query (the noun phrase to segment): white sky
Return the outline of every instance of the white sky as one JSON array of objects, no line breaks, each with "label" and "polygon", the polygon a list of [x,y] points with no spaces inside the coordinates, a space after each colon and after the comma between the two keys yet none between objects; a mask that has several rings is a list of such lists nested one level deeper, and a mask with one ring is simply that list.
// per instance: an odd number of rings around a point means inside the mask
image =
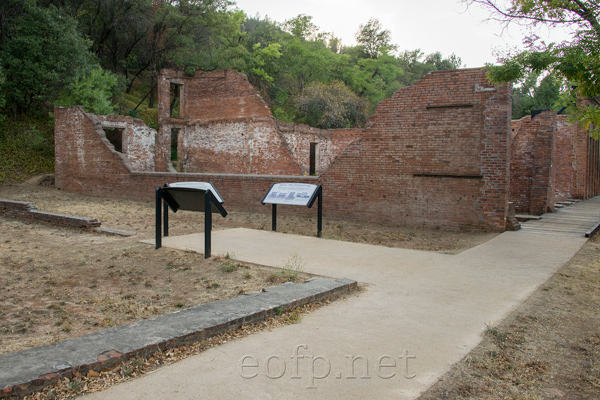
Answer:
[{"label": "white sky", "polygon": [[[484,22],[489,13],[477,6],[472,6],[468,9],[458,0],[292,0],[235,0],[238,8],[250,16],[266,16],[278,22],[283,22],[304,13],[313,17],[313,23],[320,28],[321,32],[333,32],[335,36],[341,38],[344,45],[354,45],[359,25],[367,23],[370,17],[376,18],[382,23],[383,27],[391,32],[392,42],[397,45],[399,51],[419,49],[428,54],[439,50],[445,58],[454,52],[469,67],[477,67],[496,62],[494,50],[503,50],[513,47],[522,47],[522,40],[528,29],[513,25],[504,33],[501,25],[492,21]],[[535,32],[547,42],[560,41],[568,38],[567,34],[554,31],[552,37],[545,28]]]}]

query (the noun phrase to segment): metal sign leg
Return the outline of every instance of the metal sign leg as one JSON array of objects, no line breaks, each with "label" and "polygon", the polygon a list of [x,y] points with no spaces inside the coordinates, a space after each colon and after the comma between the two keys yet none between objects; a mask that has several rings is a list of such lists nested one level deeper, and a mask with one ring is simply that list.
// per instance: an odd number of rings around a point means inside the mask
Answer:
[{"label": "metal sign leg", "polygon": [[322,237],[322,190],[319,194],[318,199],[318,219],[317,223],[318,227],[317,237]]},{"label": "metal sign leg", "polygon": [[161,228],[162,220],[161,212],[162,202],[162,189],[158,188],[156,191],[156,206],[155,225],[156,229],[155,234],[155,249],[161,248],[162,244],[162,232]]},{"label": "metal sign leg", "polygon": [[212,220],[211,197],[212,197],[211,193],[207,191],[205,195],[205,230],[204,234],[205,242],[205,258],[211,258],[211,242]]}]

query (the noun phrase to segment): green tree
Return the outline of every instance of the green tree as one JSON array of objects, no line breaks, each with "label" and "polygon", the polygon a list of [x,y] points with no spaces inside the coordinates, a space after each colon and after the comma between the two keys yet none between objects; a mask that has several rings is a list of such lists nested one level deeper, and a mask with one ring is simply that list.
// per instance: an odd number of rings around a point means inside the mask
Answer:
[{"label": "green tree", "polygon": [[404,74],[400,77],[400,81],[403,86],[409,85],[415,82],[419,79],[432,71],[441,70],[457,69],[462,67],[462,62],[461,58],[453,54],[446,58],[439,52],[437,52],[426,55],[419,49],[403,51],[398,57],[399,66],[404,70]]},{"label": "green tree", "polygon": [[552,43],[547,44],[534,37],[526,41],[527,50],[503,56],[499,60],[502,65],[490,68],[489,76],[493,81],[502,82],[518,81],[532,72],[539,73],[546,71],[551,73],[565,85],[573,81],[575,88],[570,92],[571,102],[579,97],[588,99],[592,106],[586,106],[581,101],[573,111],[573,118],[591,129],[592,136],[600,137],[600,25],[599,21],[600,5],[597,0],[511,0],[505,3],[489,0],[465,0],[467,4],[478,4],[490,10],[492,19],[500,20],[507,24],[514,23],[553,26],[566,26],[574,32],[573,38],[569,41],[558,44]]},{"label": "green tree", "polygon": [[368,99],[370,103],[370,110],[373,111],[377,103],[387,97],[391,97],[393,93],[402,87],[400,80],[404,73],[404,71],[400,66],[396,57],[388,54],[383,54],[377,58],[358,59],[355,64],[350,64],[344,71],[343,78],[350,88],[361,97]]},{"label": "green tree", "polygon": [[424,63],[432,65],[435,67],[435,70],[447,70],[458,69],[462,67],[462,59],[453,53],[448,58],[443,58],[442,53],[438,51],[430,54],[425,57]]},{"label": "green tree", "polygon": [[88,73],[76,77],[72,83],[66,87],[57,103],[58,106],[66,106],[83,105],[87,112],[97,114],[110,114],[114,112],[116,107],[116,103],[120,96],[121,92],[118,76],[108,71],[104,70],[99,66]]},{"label": "green tree", "polygon": [[358,31],[355,36],[358,44],[362,47],[364,52],[368,58],[374,59],[382,54],[386,54],[398,48],[391,43],[391,34],[389,30],[384,29],[381,23],[376,19],[370,18],[368,22],[363,25],[361,24]]},{"label": "green tree", "polygon": [[312,40],[318,38],[318,34],[319,28],[312,23],[312,16],[301,14],[296,17],[292,19],[285,21],[282,25],[284,30],[291,33],[294,37],[307,40]]},{"label": "green tree", "polygon": [[533,110],[557,110],[559,107],[560,93],[560,82],[551,75],[547,75],[540,81],[540,74],[536,73],[532,73],[513,87],[512,102],[512,119],[519,119],[527,115],[530,115]]},{"label": "green tree", "polygon": [[303,91],[296,99],[296,103],[302,119],[304,123],[325,129],[353,127],[363,125],[366,119],[367,103],[349,89],[343,82],[338,81],[334,81],[328,84],[318,82],[314,82],[307,86]]},{"label": "green tree", "polygon": [[63,88],[72,82],[76,76],[90,70],[95,64],[94,57],[89,50],[90,42],[78,34],[76,21],[53,6],[43,8],[33,5],[23,6],[22,13],[7,20],[0,52],[1,65],[4,75],[4,81],[0,84],[7,103],[15,115],[28,111],[32,112],[48,110],[59,96]]}]

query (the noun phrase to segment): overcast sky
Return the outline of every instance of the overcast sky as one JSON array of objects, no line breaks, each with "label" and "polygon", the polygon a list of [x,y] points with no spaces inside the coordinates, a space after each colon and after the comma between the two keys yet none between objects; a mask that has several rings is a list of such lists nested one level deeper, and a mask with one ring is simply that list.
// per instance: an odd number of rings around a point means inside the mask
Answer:
[{"label": "overcast sky", "polygon": [[[483,22],[490,13],[475,6],[468,9],[458,0],[270,0],[235,0],[239,9],[245,11],[248,16],[266,16],[280,23],[301,14],[313,16],[313,23],[319,27],[322,32],[332,32],[341,39],[344,45],[354,45],[356,32],[361,24],[366,24],[371,17],[378,19],[392,34],[392,42],[398,46],[398,51],[420,49],[426,53],[440,51],[445,57],[453,53],[459,56],[468,67],[479,67],[488,62],[496,63],[495,50],[502,50],[512,47],[522,47],[522,39],[528,30],[515,25],[504,31],[499,23]],[[550,42],[568,38],[565,33],[551,35],[545,28],[536,33]]]}]

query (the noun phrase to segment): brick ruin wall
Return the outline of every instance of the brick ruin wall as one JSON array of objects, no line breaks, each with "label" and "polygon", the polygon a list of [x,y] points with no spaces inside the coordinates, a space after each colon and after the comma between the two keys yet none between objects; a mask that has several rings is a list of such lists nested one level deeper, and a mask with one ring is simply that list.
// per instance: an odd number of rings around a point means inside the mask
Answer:
[{"label": "brick ruin wall", "polygon": [[227,210],[268,211],[268,207],[259,203],[273,182],[294,182],[318,184],[321,180],[317,177],[239,175],[241,174],[202,174],[163,172],[142,172],[134,171],[124,154],[117,152],[103,135],[96,116],[85,113],[82,107],[55,108],[55,183],[58,188],[69,191],[96,195],[147,201],[153,201],[156,188],[167,183],[187,181],[197,181],[212,182],[226,201],[225,206]]},{"label": "brick ruin wall", "polygon": [[[323,183],[325,192],[325,216],[394,224],[503,231],[508,199],[514,203],[518,213],[540,214],[552,210],[555,202],[571,198],[588,198],[600,193],[600,146],[583,128],[570,124],[566,117],[547,112],[512,122],[512,133],[509,118],[510,91],[508,86],[493,86],[488,83],[483,68],[435,72],[381,102],[365,130],[324,130],[276,121],[263,101],[244,76],[233,71],[217,71],[191,78],[170,70],[162,75],[160,86],[160,130],[156,133],[139,120],[123,116],[97,116],[85,113],[81,107],[56,109],[56,185],[66,190],[150,200],[155,188],[167,182],[192,180],[213,181],[233,209],[267,211],[259,202],[272,182]],[[186,155],[187,173],[176,173],[170,163],[171,127],[179,127],[178,153]],[[169,116],[171,83],[179,85],[181,92],[179,118]],[[117,151],[107,136],[107,129],[121,129],[121,151]],[[308,177],[311,142],[317,155],[316,172],[319,177]]]},{"label": "brick ruin wall", "polygon": [[349,144],[361,138],[364,132],[362,129],[332,129],[326,130],[316,128],[301,124],[295,124],[277,121],[277,125],[279,133],[282,138],[285,145],[291,153],[294,159],[300,167],[302,175],[311,175],[311,169],[310,163],[311,155],[311,144],[314,145],[314,153],[313,158],[315,162],[314,171],[313,175],[319,175],[325,172],[339,155],[347,148]]},{"label": "brick ruin wall", "polygon": [[510,91],[508,85],[493,86],[488,83],[483,68],[431,73],[411,86],[400,90],[379,104],[362,139],[351,144],[322,176],[329,198],[336,199],[335,207],[329,207],[328,214],[340,217],[347,215],[375,222],[461,229],[504,230],[508,204],[509,127]]},{"label": "brick ruin wall", "polygon": [[[300,125],[283,123],[275,120],[266,104],[244,75],[232,70],[216,71],[186,76],[181,71],[163,70],[159,78],[159,99],[158,112],[160,129],[157,140],[162,159],[166,161],[164,171],[175,171],[170,167],[172,138],[177,135],[175,169],[180,172],[291,175],[310,175],[310,143],[317,143],[318,169],[323,172],[348,143],[358,137],[360,130],[324,131]],[[172,113],[171,106],[176,95],[175,90],[179,93],[179,107]]]},{"label": "brick ruin wall", "polygon": [[[111,121],[84,112],[81,107],[56,108],[56,186],[66,190],[150,201],[156,188],[167,182],[198,180],[213,182],[226,200],[226,208],[235,210],[268,211],[259,204],[270,184],[276,182],[323,183],[325,193],[324,206],[325,216],[390,224],[504,231],[508,203],[509,117],[509,86],[490,86],[482,69],[433,72],[413,85],[396,92],[393,97],[380,103],[366,130],[327,131],[275,121],[261,98],[241,74],[220,71],[187,79],[170,70],[163,74],[159,84],[159,132],[145,145],[153,149],[154,170],[138,171],[129,157],[134,155],[129,144],[123,152],[116,151],[104,135],[103,126]],[[188,150],[188,165],[196,165],[203,173],[176,173],[170,163],[171,127],[179,127],[178,152]],[[305,177],[310,143],[317,143],[319,177]],[[179,115],[175,119],[170,115],[169,100],[172,84],[179,85],[181,91]],[[223,152],[214,151],[217,140],[227,147]]]},{"label": "brick ruin wall", "polygon": [[598,191],[589,190],[589,177],[598,176],[600,170],[588,161],[594,157],[593,151],[596,141],[589,137],[587,130],[569,121],[567,116],[558,116],[552,111],[546,111],[532,117],[528,116],[512,122],[510,178],[510,200],[514,205],[517,212],[536,215],[554,211],[554,204],[569,199],[584,199],[597,195]]}]

